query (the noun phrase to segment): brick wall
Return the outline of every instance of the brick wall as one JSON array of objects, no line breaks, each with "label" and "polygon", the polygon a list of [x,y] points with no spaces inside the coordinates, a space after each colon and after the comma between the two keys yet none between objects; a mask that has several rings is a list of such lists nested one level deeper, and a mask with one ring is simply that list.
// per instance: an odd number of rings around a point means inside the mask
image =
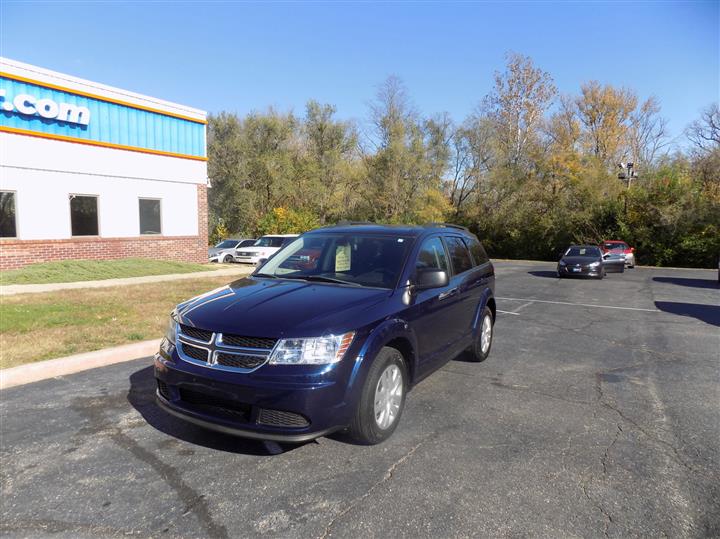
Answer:
[{"label": "brick wall", "polygon": [[29,264],[69,259],[111,260],[134,257],[202,263],[207,262],[208,214],[206,185],[199,184],[197,188],[198,204],[198,236],[183,236],[167,237],[152,235],[135,237],[113,238],[93,237],[56,240],[30,240],[4,239],[0,240],[0,270],[16,269]]}]

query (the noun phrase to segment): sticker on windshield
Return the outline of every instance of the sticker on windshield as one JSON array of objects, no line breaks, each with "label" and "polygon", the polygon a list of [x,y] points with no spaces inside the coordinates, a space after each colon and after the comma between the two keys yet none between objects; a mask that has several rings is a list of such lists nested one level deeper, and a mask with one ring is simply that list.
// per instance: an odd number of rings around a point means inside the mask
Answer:
[{"label": "sticker on windshield", "polygon": [[335,263],[335,272],[342,272],[349,271],[351,266],[351,253],[349,244],[342,245],[338,245],[336,248]]}]

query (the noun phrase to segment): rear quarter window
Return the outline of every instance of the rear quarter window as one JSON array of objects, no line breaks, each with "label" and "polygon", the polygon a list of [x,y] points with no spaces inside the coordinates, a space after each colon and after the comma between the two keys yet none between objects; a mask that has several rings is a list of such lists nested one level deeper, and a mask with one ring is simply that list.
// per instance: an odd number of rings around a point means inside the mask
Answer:
[{"label": "rear quarter window", "polygon": [[453,265],[454,273],[459,274],[465,272],[473,267],[472,261],[469,250],[461,238],[452,236],[445,238]]},{"label": "rear quarter window", "polygon": [[489,258],[486,252],[481,244],[478,239],[472,238],[465,238],[465,242],[468,246],[473,258],[475,265],[482,265],[489,262]]}]

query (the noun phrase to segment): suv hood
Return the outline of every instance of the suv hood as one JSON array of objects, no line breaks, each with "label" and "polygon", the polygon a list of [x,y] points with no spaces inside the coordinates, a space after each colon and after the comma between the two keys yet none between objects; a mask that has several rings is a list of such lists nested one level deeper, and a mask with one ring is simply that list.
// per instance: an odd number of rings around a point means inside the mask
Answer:
[{"label": "suv hood", "polygon": [[310,337],[353,330],[368,324],[368,317],[377,318],[378,314],[369,312],[370,308],[382,302],[387,302],[390,290],[313,283],[304,281],[244,278],[179,305],[177,310],[181,323],[208,330],[258,337]]}]

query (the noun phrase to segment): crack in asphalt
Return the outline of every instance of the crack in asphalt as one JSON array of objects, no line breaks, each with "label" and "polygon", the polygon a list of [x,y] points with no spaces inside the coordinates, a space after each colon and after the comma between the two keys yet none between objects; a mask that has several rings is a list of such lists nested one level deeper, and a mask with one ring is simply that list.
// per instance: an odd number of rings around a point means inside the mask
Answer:
[{"label": "crack in asphalt", "polygon": [[116,444],[153,469],[156,473],[177,495],[184,504],[183,517],[191,512],[196,516],[207,537],[215,539],[224,539],[229,537],[227,530],[224,526],[214,521],[210,513],[207,501],[204,496],[198,493],[183,480],[179,471],[173,466],[162,461],[153,453],[142,446],[119,427],[112,425],[102,412],[113,398],[124,397],[124,393],[113,397],[109,396],[97,397],[81,397],[75,399],[72,408],[89,420],[91,425],[90,429],[84,429],[84,435],[90,430],[94,432],[103,432]]},{"label": "crack in asphalt", "polygon": [[395,470],[411,457],[420,447],[433,438],[437,436],[439,432],[432,433],[413,446],[401,457],[390,466],[381,479],[374,483],[365,493],[351,501],[342,511],[332,518],[330,522],[325,527],[318,539],[326,539],[331,533],[333,528],[337,521],[363,502],[367,497],[371,495],[374,490],[393,478]]},{"label": "crack in asphalt", "polygon": [[602,514],[606,520],[603,532],[605,537],[609,537],[609,526],[615,523],[611,515],[599,502],[589,495],[587,488],[588,484],[593,478],[592,473],[589,478],[581,483],[581,488],[584,495],[590,503],[594,505]]}]

